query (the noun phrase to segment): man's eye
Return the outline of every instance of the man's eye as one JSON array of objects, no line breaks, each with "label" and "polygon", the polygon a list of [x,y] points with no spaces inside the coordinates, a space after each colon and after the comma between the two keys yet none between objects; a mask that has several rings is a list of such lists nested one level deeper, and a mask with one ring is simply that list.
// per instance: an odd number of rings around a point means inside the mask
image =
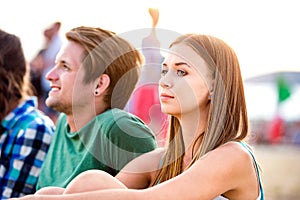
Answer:
[{"label": "man's eye", "polygon": [[64,65],[62,66],[65,71],[67,71],[71,69],[66,65]]},{"label": "man's eye", "polygon": [[167,74],[168,70],[161,70],[161,76],[163,76]]},{"label": "man's eye", "polygon": [[187,74],[185,71],[181,70],[177,70],[177,75],[179,76],[183,76]]}]

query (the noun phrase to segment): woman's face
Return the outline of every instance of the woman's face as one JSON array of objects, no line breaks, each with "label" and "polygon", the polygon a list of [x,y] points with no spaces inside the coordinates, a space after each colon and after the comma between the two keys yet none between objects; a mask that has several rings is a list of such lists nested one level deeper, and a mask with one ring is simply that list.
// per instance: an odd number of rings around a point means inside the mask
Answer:
[{"label": "woman's face", "polygon": [[160,81],[159,88],[161,107],[163,112],[177,117],[181,117],[186,114],[193,112],[198,112],[206,109],[208,105],[211,85],[211,80],[208,79],[208,70],[207,65],[203,58],[198,54],[190,47],[184,44],[177,44],[172,47],[168,53],[162,65],[161,77]]}]

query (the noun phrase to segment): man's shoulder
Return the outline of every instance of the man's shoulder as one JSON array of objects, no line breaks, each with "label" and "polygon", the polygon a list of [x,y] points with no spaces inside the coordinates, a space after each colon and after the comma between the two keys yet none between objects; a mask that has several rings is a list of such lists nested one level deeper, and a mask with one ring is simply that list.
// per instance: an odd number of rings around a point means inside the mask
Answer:
[{"label": "man's shoulder", "polygon": [[124,110],[118,109],[119,108],[114,108],[106,111],[97,116],[97,120],[100,120],[106,124],[122,123],[126,123],[130,121],[135,121],[133,122],[139,123],[143,125],[144,125],[144,122],[136,116]]},{"label": "man's shoulder", "polygon": [[143,134],[145,134],[153,138],[153,134],[150,128],[140,119],[136,116],[126,111],[114,108],[100,115],[103,115],[98,119],[99,121],[106,130],[106,134],[114,134],[116,131],[120,133],[122,132],[128,134],[130,133],[131,136],[135,136]]}]

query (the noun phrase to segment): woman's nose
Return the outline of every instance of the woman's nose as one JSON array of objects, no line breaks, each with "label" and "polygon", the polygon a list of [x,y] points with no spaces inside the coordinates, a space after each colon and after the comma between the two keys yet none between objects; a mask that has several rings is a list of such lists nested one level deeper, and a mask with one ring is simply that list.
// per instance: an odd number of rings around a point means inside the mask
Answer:
[{"label": "woman's nose", "polygon": [[159,82],[159,85],[164,88],[168,88],[172,87],[173,83],[172,85],[172,81],[171,78],[167,76],[167,74],[163,76],[162,76]]}]

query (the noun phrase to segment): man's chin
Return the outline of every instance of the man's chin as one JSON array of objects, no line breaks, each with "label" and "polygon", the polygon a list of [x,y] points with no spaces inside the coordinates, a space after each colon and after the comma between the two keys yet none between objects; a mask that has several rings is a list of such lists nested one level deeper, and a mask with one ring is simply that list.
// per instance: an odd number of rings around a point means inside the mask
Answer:
[{"label": "man's chin", "polygon": [[45,102],[46,106],[48,106],[48,107],[53,109],[54,110],[59,111],[57,112],[61,112],[59,108],[61,107],[59,103],[55,101],[50,100],[52,99],[47,98]]}]

